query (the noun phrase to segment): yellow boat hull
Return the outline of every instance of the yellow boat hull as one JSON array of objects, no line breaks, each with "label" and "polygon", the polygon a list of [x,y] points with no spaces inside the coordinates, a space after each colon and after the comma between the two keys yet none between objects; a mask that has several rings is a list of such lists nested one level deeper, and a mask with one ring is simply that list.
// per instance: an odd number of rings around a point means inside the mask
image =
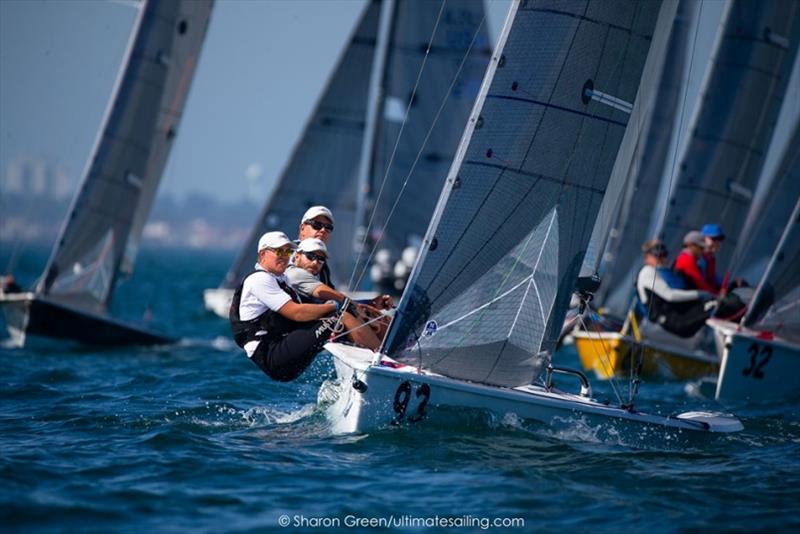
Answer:
[{"label": "yellow boat hull", "polygon": [[574,332],[573,335],[576,348],[584,370],[594,372],[598,379],[606,380],[614,376],[629,376],[633,354],[638,361],[639,350],[643,350],[642,376],[659,377],[678,380],[696,379],[717,374],[719,370],[719,362],[716,356],[677,351],[645,342],[637,343],[632,338],[613,332],[590,333],[586,332]]}]

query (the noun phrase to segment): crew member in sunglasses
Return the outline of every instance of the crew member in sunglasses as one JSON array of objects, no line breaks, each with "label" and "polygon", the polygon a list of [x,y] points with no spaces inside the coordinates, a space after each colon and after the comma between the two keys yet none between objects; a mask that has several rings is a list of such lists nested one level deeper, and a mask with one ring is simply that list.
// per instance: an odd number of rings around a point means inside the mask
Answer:
[{"label": "crew member in sunglasses", "polygon": [[[286,272],[286,276],[293,290],[297,292],[303,302],[318,303],[332,300],[344,305],[347,301],[347,296],[324,283],[317,277],[327,262],[327,247],[320,239],[308,238],[301,241]],[[347,311],[355,317],[355,328],[349,333],[351,341],[376,351],[379,346],[382,322],[380,311],[366,304],[360,303],[350,303]],[[369,328],[364,327],[364,322],[369,322]],[[375,322],[370,322],[370,318],[375,318]]]},{"label": "crew member in sunglasses", "polygon": [[[325,206],[318,205],[310,207],[304,214],[301,220],[297,245],[305,239],[314,238],[319,239],[327,246],[334,229],[334,218],[332,212]],[[378,310],[387,310],[394,307],[393,299],[388,295],[379,295],[367,303]],[[328,262],[326,260],[315,277],[325,285],[335,290],[336,288],[332,280]]]},{"label": "crew member in sunglasses", "polygon": [[233,335],[237,344],[244,349],[248,356],[262,371],[275,380],[290,381],[298,377],[310,364],[334,332],[357,327],[356,318],[342,310],[349,308],[349,300],[345,300],[344,305],[332,301],[324,303],[304,303],[290,286],[284,274],[297,245],[282,232],[267,232],[260,238],[257,251],[258,261],[253,272],[246,277],[234,293],[229,315]]},{"label": "crew member in sunglasses", "polygon": [[[304,214],[301,220],[299,230],[298,243],[309,238],[315,238],[320,240],[327,245],[334,229],[334,218],[332,213],[326,206],[311,206]],[[319,272],[318,277],[321,282],[334,289],[335,287],[331,279],[331,273],[326,261]]]}]

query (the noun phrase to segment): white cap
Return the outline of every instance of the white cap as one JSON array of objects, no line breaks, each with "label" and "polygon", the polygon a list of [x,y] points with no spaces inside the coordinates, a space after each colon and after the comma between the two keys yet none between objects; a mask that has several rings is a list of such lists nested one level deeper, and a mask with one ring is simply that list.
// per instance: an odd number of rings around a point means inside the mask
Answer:
[{"label": "white cap", "polygon": [[267,248],[277,249],[289,245],[292,249],[296,249],[297,245],[293,241],[289,239],[285,233],[278,231],[271,232],[268,232],[262,235],[258,243],[258,248],[257,252]]},{"label": "white cap", "polygon": [[313,219],[319,216],[325,216],[330,220],[332,224],[336,224],[334,218],[331,212],[327,207],[323,206],[312,206],[306,211],[301,220],[301,224],[305,222]]},{"label": "white cap", "polygon": [[315,238],[308,238],[301,241],[299,245],[298,250],[302,252],[324,252],[327,256],[327,248],[325,244],[322,240]]}]

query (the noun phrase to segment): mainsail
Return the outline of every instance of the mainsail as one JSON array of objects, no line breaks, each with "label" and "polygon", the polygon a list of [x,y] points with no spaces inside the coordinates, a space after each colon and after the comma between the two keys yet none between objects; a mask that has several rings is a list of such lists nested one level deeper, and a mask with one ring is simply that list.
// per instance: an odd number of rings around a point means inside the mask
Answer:
[{"label": "mainsail", "polygon": [[380,15],[380,2],[373,0],[367,4],[293,151],[288,163],[282,173],[269,200],[265,205],[237,259],[224,278],[221,288],[234,288],[252,270],[258,240],[265,231],[279,229],[292,236],[297,234],[300,216],[308,207],[319,204],[329,206],[334,212],[336,227],[329,244],[331,269],[335,276],[343,277],[348,276],[352,267],[352,236],[355,231],[356,178],[359,156],[363,142],[367,97]]},{"label": "mainsail", "polygon": [[536,377],[554,349],[603,196],[633,108],[658,16],[664,43],[675,12],[676,3],[596,1],[562,2],[534,1],[513,3],[501,36],[413,272],[384,345],[385,352],[400,359],[455,378],[503,386],[527,385]]},{"label": "mainsail", "polygon": [[118,272],[124,261],[131,263],[176,133],[209,21],[213,0],[146,0],[141,8],[110,104],[82,181],[44,274],[37,287],[37,293],[46,294],[52,300],[94,312],[106,312]]},{"label": "mainsail", "polygon": [[735,247],[753,197],[784,96],[800,38],[800,1],[764,2],[757,0],[735,0],[727,7],[726,16],[702,93],[701,104],[692,120],[691,138],[683,155],[677,180],[673,187],[663,227],[663,235],[669,250],[679,250],[683,235],[690,230],[696,230],[706,223],[720,223],[727,237],[726,245],[718,256],[718,264],[727,265],[731,253]]},{"label": "mainsail", "polygon": [[[380,221],[383,226],[370,229],[372,238],[381,237],[380,247],[398,253],[408,245],[411,237],[421,238],[428,225],[485,72],[491,50],[486,28],[483,0],[460,0],[456,2],[455,1],[394,2],[384,69],[377,102],[378,110],[374,139],[366,140],[365,149],[371,153],[366,160],[366,200],[364,208],[374,221]],[[366,215],[358,222],[368,223]]]}]

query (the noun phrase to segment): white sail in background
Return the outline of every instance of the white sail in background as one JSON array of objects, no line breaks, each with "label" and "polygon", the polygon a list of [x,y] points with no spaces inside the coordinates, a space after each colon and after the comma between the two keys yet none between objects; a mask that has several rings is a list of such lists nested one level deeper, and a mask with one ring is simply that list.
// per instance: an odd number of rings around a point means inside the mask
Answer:
[{"label": "white sail in background", "polygon": [[677,3],[645,2],[590,1],[554,2],[536,0],[513,4],[419,256],[385,343],[383,351],[399,359],[456,378],[502,386],[518,386],[532,382],[548,359],[539,355],[554,350],[587,246],[636,99],[658,16],[664,47]]},{"label": "white sail in background", "polygon": [[717,258],[718,265],[726,266],[737,241],[754,195],[787,86],[800,38],[800,2],[793,0],[770,2],[755,0],[733,0],[729,6],[702,93],[700,106],[692,121],[691,136],[681,162],[679,173],[673,185],[661,235],[671,251],[677,251],[686,232],[698,229],[706,223],[719,223],[726,235],[726,244]]},{"label": "white sail in background", "polygon": [[82,181],[37,291],[56,301],[94,312],[104,312],[107,308],[118,272],[127,257],[126,269],[130,271],[136,249],[171,147],[173,143],[209,21],[213,0],[146,0],[141,8],[110,104]]}]

